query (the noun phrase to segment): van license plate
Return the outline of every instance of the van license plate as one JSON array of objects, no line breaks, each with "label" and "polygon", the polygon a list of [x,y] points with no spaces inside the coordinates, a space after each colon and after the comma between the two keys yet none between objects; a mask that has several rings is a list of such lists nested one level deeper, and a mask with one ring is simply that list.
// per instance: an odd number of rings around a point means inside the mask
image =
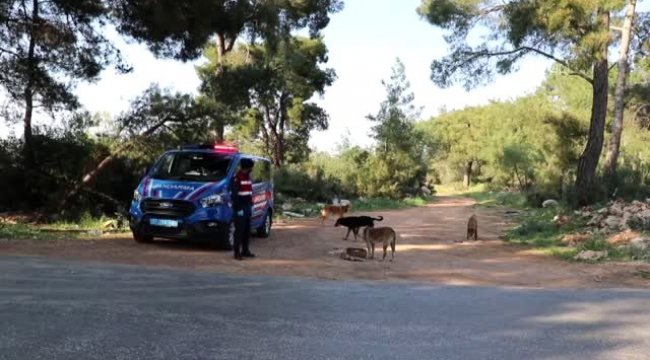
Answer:
[{"label": "van license plate", "polygon": [[149,221],[151,225],[155,226],[166,227],[175,228],[173,227],[178,227],[179,223],[177,220],[163,219],[159,219],[151,218]]}]

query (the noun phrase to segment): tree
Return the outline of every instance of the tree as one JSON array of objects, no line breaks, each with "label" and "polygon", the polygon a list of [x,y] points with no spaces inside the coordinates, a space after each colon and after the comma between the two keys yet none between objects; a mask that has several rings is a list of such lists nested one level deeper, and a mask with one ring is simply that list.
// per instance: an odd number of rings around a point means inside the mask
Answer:
[{"label": "tree", "polygon": [[[83,188],[88,187],[96,180],[101,172],[119,156],[131,152],[137,152],[139,157],[151,157],[151,154],[159,154],[169,145],[174,146],[184,141],[194,142],[198,134],[206,134],[205,125],[209,110],[196,102],[190,95],[170,92],[162,90],[154,85],[149,88],[140,96],[132,101],[130,110],[122,114],[117,120],[119,128],[119,132],[112,147],[79,181],[74,184],[61,203],[61,209],[65,208],[69,200],[79,193]],[[162,138],[163,134],[171,136],[177,140],[167,144]]]},{"label": "tree", "polygon": [[[283,41],[274,49],[263,44],[252,46],[243,44],[233,53],[229,55],[223,71],[219,73],[199,70],[204,82],[202,88],[207,89],[221,99],[230,98],[242,104],[246,103],[247,109],[244,121],[239,125],[245,128],[243,132],[245,136],[261,141],[264,152],[270,156],[275,167],[280,168],[287,160],[298,162],[307,158],[309,151],[307,144],[311,130],[325,130],[328,125],[328,114],[316,104],[309,101],[315,94],[323,94],[327,86],[331,85],[336,76],[332,69],[321,69],[320,65],[327,62],[327,48],[320,38],[315,39],[295,37]],[[215,58],[209,59],[208,69],[214,65]]]},{"label": "tree", "polygon": [[[376,115],[368,115],[367,118],[377,124],[372,128],[373,136],[377,141],[378,145],[385,152],[400,150],[403,151],[410,151],[415,144],[411,138],[414,134],[414,121],[418,118],[420,111],[413,105],[414,95],[410,90],[410,84],[406,77],[404,66],[399,57],[390,71],[392,71],[389,82],[382,80],[382,84],[385,88],[387,97],[380,105],[380,109]],[[412,141],[404,141],[406,139]]]},{"label": "tree", "polygon": [[[213,42],[214,62],[213,71],[218,75],[225,70],[226,55],[234,50],[237,40],[244,34],[248,35],[251,44],[256,44],[261,40],[267,46],[274,48],[289,39],[293,30],[308,28],[311,38],[316,38],[329,22],[329,14],[342,10],[343,4],[340,0],[304,0],[298,1],[288,0],[272,1],[250,0],[192,0],[188,1],[168,0],[135,1],[125,0],[111,0],[116,16],[120,20],[119,30],[147,43],[152,51],[159,56],[176,58],[185,61],[199,57],[207,43]],[[219,139],[223,138],[224,128],[232,118],[216,117],[214,127]],[[213,98],[209,100],[216,109],[229,111],[227,102]]]},{"label": "tree", "polygon": [[[451,46],[451,53],[441,60],[435,60],[432,64],[432,81],[441,86],[448,86],[457,81],[462,81],[467,89],[492,78],[495,72],[503,74],[513,71],[518,60],[528,55],[539,55],[559,63],[572,75],[578,76],[591,84],[593,97],[588,140],[577,166],[576,186],[578,193],[578,203],[590,202],[597,167],[603,144],[608,95],[608,49],[612,41],[609,33],[610,13],[619,10],[622,6],[621,1],[609,0],[579,1],[531,0],[499,2],[488,1],[440,0],[423,0],[417,12],[434,25],[451,30],[444,38]],[[479,27],[490,32],[478,46],[471,46],[467,40],[470,31]]]},{"label": "tree", "polygon": [[26,163],[31,166],[35,161],[32,146],[32,127],[34,111],[38,108],[50,113],[63,109],[71,110],[78,107],[77,97],[72,93],[76,80],[95,80],[102,69],[114,61],[120,70],[128,71],[128,68],[121,63],[119,53],[104,36],[100,29],[106,18],[108,10],[103,0],[4,0],[0,6],[0,84],[6,89],[9,96],[23,108],[24,138],[24,151]]},{"label": "tree", "polygon": [[621,37],[620,52],[618,62],[618,70],[615,94],[615,115],[611,130],[612,134],[608,146],[607,155],[605,163],[605,174],[610,176],[615,175],[620,151],[621,137],[623,129],[623,124],[625,105],[625,97],[629,67],[629,52],[633,29],[636,5],[636,0],[627,0],[626,12],[621,32]]},{"label": "tree", "polygon": [[389,81],[381,80],[386,92],[386,99],[381,102],[379,111],[374,115],[368,115],[368,119],[376,123],[372,128],[373,136],[377,141],[375,153],[369,160],[365,192],[374,195],[394,197],[399,197],[405,194],[410,189],[420,187],[416,183],[423,173],[422,158],[422,135],[414,128],[414,122],[419,115],[419,110],[413,105],[414,95],[410,89],[410,84],[406,77],[404,64],[398,59],[391,70],[391,75]]}]

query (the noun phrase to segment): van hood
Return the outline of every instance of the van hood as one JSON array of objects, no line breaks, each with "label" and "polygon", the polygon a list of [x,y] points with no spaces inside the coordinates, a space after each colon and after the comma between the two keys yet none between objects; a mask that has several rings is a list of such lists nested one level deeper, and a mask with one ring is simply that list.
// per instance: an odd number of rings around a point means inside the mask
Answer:
[{"label": "van hood", "polygon": [[213,194],[222,192],[225,189],[226,179],[216,182],[197,182],[170,180],[163,180],[146,177],[142,182],[139,190],[143,198],[164,199],[173,199],[193,201]]}]

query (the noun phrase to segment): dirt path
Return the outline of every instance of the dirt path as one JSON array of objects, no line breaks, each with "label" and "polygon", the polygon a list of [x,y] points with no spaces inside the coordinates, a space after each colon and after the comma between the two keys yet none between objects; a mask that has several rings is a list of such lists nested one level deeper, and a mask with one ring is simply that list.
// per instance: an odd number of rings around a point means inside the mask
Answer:
[{"label": "dirt path", "polygon": [[[197,270],[255,274],[290,275],[335,279],[403,280],[465,285],[496,285],[538,287],[650,287],[650,280],[637,276],[639,270],[650,272],[650,264],[624,264],[612,263],[592,265],[572,263],[537,254],[522,246],[505,244],[498,239],[507,227],[503,211],[491,209],[474,209],[472,200],[455,197],[440,197],[437,202],[423,208],[378,212],[385,220],[377,224],[394,227],[400,235],[394,262],[374,260],[363,262],[349,262],[331,254],[334,249],[350,246],[364,247],[361,241],[343,241],[345,228],[335,228],[331,219],[324,227],[315,219],[277,223],[270,239],[253,239],[252,248],[259,258],[242,262],[233,261],[229,252],[217,252],[192,245],[166,241],[159,241],[153,244],[137,244],[129,237],[39,242],[0,242],[0,254],[23,254],[133,264],[191,268]],[[463,239],[467,219],[473,212],[478,216],[480,241],[459,243],[453,241]]]}]

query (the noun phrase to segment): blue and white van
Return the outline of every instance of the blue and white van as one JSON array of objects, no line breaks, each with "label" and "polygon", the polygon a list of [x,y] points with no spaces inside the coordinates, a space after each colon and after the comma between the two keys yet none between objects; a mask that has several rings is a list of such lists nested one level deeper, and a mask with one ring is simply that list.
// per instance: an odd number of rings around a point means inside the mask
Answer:
[{"label": "blue and white van", "polygon": [[255,162],[251,176],[253,183],[253,194],[252,229],[261,237],[268,237],[271,231],[273,211],[273,188],[271,164],[268,159],[241,153],[234,146],[220,144],[216,145],[190,146],[165,152],[147,172],[134,192],[129,212],[130,226],[135,242],[151,242],[155,237],[173,239],[198,239],[215,243],[227,249],[232,248],[234,241],[234,228],[231,195],[231,183],[239,167],[240,159],[247,158]]}]

